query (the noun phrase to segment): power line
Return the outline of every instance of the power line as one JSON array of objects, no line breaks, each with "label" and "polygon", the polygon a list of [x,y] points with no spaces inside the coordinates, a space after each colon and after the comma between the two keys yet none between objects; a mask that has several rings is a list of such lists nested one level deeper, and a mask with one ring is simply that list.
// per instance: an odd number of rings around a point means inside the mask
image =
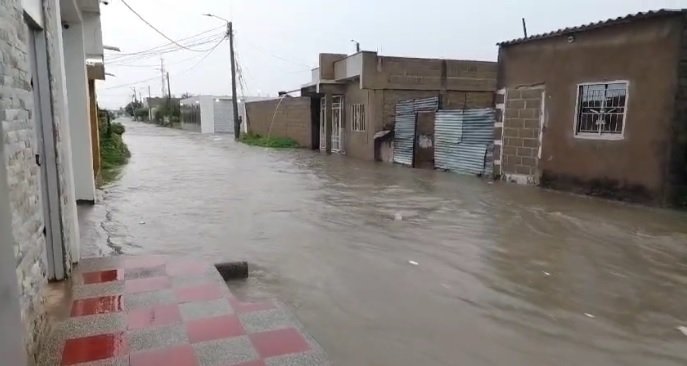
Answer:
[{"label": "power line", "polygon": [[[120,58],[130,56],[134,56],[147,53],[154,52],[157,50],[162,49],[169,46],[175,44],[173,43],[169,42],[164,44],[153,47],[148,49],[126,53],[118,53],[113,57]],[[188,41],[195,38],[220,29],[224,29],[224,26],[218,26],[220,27],[215,27],[196,34],[195,34],[176,40],[176,42]]]},{"label": "power line", "polygon": [[[199,61],[189,68],[182,71],[178,73],[173,73],[174,76],[179,76],[184,74],[193,69],[202,63],[206,58],[212,54],[217,47],[221,44],[225,37],[224,37],[212,47],[206,51]],[[117,85],[105,88],[102,90],[109,90],[127,87],[145,82],[151,81],[156,79],[159,77],[157,76],[150,78],[128,83],[122,84]]]},{"label": "power line", "polygon": [[[158,57],[163,54],[180,51],[183,48],[175,47],[167,47],[167,48],[150,51],[146,53],[142,53],[139,55],[134,55],[118,57],[114,57],[110,59],[106,59],[106,62],[111,65],[115,65],[124,63],[128,63],[142,60],[154,57]],[[224,37],[224,34],[216,34],[211,36],[196,40],[192,43],[187,44],[190,46],[199,46],[209,44],[214,42],[219,39]],[[205,50],[200,50],[200,52],[206,52],[210,49],[203,49]]]},{"label": "power line", "polygon": [[169,37],[150,23],[131,7],[125,0],[121,0],[122,3],[143,22],[160,35],[174,44],[180,47],[190,51],[197,52],[206,52],[203,50],[195,50],[187,47],[181,44]]}]

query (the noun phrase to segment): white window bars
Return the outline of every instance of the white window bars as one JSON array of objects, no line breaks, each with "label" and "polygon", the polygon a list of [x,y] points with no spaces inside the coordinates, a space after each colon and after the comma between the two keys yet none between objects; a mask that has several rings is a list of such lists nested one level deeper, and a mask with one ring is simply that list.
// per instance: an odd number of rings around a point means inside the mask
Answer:
[{"label": "white window bars", "polygon": [[628,83],[624,81],[617,81],[606,83],[587,83],[578,85],[578,90],[575,123],[575,136],[585,138],[616,139],[622,138],[625,124],[625,119],[627,107],[628,89]]},{"label": "white window bars", "polygon": [[363,132],[366,131],[366,127],[365,112],[364,104],[353,104],[350,106],[351,111],[351,115],[352,121],[351,125],[353,131]]}]

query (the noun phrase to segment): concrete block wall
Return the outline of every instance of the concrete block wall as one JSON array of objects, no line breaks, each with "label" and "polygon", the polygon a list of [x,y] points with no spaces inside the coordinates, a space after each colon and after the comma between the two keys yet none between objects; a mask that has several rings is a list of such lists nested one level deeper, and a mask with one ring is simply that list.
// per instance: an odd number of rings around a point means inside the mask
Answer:
[{"label": "concrete block wall", "polygon": [[311,99],[308,97],[285,97],[287,98],[250,102],[246,102],[246,113],[249,132],[264,136],[271,135],[269,136],[287,137],[293,139],[302,147],[312,147],[312,135]]},{"label": "concrete block wall", "polygon": [[381,89],[430,90],[490,91],[496,90],[497,63],[484,61],[454,60],[377,56],[375,68],[369,66],[369,61],[365,58],[364,73],[362,79],[362,88]]},{"label": "concrete block wall", "polygon": [[506,90],[505,109],[503,121],[501,155],[502,174],[509,180],[513,180],[519,183],[538,183],[538,159],[540,148],[540,134],[542,95],[543,89],[537,88],[519,88]]}]

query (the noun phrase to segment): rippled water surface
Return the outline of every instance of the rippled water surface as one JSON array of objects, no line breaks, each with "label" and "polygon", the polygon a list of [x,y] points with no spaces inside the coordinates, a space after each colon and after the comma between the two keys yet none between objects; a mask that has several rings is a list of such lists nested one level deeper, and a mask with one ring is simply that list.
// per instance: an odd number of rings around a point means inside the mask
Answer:
[{"label": "rippled water surface", "polygon": [[677,329],[687,325],[687,214],[639,207],[498,183],[492,185],[472,177],[361,161],[303,150],[277,151],[236,144],[230,136],[203,135],[127,122],[126,140],[134,156],[118,181],[105,189],[103,208],[107,218],[101,225],[109,232],[109,244],[85,248],[86,254],[157,253],[204,256],[214,261],[247,260],[253,267],[248,282],[234,285],[239,292],[252,297],[276,297],[288,304],[338,365],[687,365],[687,337]]}]

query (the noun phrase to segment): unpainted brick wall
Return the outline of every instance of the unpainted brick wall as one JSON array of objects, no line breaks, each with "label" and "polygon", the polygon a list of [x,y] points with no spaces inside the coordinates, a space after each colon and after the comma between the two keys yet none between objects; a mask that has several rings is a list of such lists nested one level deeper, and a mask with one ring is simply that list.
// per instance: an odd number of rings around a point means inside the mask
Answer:
[{"label": "unpainted brick wall", "polygon": [[494,91],[496,87],[497,63],[484,61],[458,60],[451,60],[378,56],[375,75],[365,75],[365,88],[380,89],[449,90],[478,91]]},{"label": "unpainted brick wall", "polygon": [[539,88],[514,88],[507,91],[503,128],[501,132],[503,136],[502,155],[502,172],[506,174],[514,174],[530,176],[536,179],[538,163],[537,159],[539,148],[540,116],[543,90]]},{"label": "unpainted brick wall", "polygon": [[248,131],[263,136],[287,137],[293,139],[302,147],[312,147],[312,142],[311,133],[312,129],[311,120],[311,99],[307,97],[285,97],[287,98],[278,99],[250,102],[246,103],[246,111],[248,122]]}]

